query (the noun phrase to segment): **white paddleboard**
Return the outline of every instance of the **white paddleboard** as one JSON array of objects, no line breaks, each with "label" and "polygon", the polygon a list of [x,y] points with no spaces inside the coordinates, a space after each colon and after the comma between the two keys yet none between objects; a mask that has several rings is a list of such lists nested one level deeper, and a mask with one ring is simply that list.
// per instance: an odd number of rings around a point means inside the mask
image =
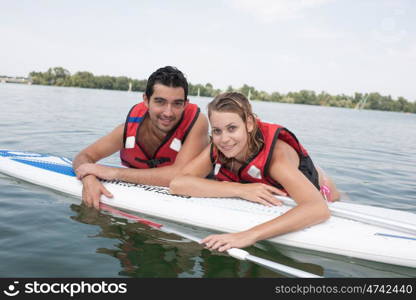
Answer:
[{"label": "white paddleboard", "polygon": [[[101,201],[114,207],[137,212],[173,221],[223,232],[236,232],[244,230],[277,217],[289,210],[291,206],[269,207],[236,198],[201,198],[172,195],[167,188],[121,182],[104,182],[104,186],[115,196],[110,199],[103,196]],[[397,230],[389,229],[344,218],[332,216],[328,221],[299,231],[271,238],[270,241],[279,244],[358,258],[366,260],[398,265],[416,268],[416,234]],[[63,157],[27,152],[0,150],[0,172],[16,178],[81,198],[82,185],[73,172],[71,160]],[[402,211],[364,205],[345,203],[333,203],[330,207],[373,216],[379,218],[387,218],[397,223],[404,222],[408,228],[416,228],[416,214]]]}]

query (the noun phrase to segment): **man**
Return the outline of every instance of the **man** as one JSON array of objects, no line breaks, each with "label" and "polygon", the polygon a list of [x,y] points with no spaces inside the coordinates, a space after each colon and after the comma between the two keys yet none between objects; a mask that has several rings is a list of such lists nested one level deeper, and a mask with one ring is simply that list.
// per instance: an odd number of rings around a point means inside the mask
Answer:
[{"label": "man", "polygon": [[[128,115],[125,123],[119,125],[111,132],[83,150],[76,156],[73,162],[73,166],[78,178],[82,180],[83,186],[82,198],[87,206],[99,209],[99,201],[102,194],[108,197],[112,197],[111,193],[103,186],[97,178],[109,180],[118,179],[126,182],[165,186],[169,186],[170,182],[183,166],[201,152],[208,143],[208,121],[196,105],[189,103],[187,98],[188,88],[188,83],[182,72],[173,67],[168,66],[157,70],[149,77],[142,102],[133,106]],[[120,150],[121,161],[130,168],[117,168],[96,164],[97,161],[111,155]]]}]

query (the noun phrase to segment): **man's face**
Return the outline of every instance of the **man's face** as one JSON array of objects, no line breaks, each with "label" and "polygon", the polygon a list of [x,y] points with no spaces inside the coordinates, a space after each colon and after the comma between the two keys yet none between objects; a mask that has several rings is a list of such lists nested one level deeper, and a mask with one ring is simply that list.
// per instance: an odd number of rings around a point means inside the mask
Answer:
[{"label": "man's face", "polygon": [[185,96],[184,89],[181,87],[171,87],[160,84],[156,84],[152,87],[154,91],[149,100],[145,95],[144,100],[148,108],[149,117],[152,125],[161,131],[167,133],[174,128],[180,119],[187,103]]}]

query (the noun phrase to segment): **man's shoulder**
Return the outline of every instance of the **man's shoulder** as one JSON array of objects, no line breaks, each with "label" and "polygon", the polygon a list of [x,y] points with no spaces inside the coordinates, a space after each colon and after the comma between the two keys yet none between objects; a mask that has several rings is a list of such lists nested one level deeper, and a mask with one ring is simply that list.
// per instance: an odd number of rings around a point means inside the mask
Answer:
[{"label": "man's shoulder", "polygon": [[189,102],[186,106],[185,108],[185,112],[199,112],[200,110],[199,106],[197,104]]},{"label": "man's shoulder", "polygon": [[200,113],[199,114],[196,120],[196,124],[194,125],[199,124],[199,126],[206,126],[208,129],[208,118],[204,115],[206,114]]}]

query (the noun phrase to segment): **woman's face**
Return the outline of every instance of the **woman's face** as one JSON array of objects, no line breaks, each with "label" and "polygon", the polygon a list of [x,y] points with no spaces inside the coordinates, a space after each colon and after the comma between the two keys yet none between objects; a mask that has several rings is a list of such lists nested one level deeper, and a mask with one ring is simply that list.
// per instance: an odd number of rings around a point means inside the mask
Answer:
[{"label": "woman's face", "polygon": [[212,130],[212,136],[213,142],[220,151],[228,158],[236,158],[242,161],[247,153],[248,145],[248,132],[253,131],[253,125],[250,119],[246,124],[237,113],[212,111],[210,118],[210,122]]}]

